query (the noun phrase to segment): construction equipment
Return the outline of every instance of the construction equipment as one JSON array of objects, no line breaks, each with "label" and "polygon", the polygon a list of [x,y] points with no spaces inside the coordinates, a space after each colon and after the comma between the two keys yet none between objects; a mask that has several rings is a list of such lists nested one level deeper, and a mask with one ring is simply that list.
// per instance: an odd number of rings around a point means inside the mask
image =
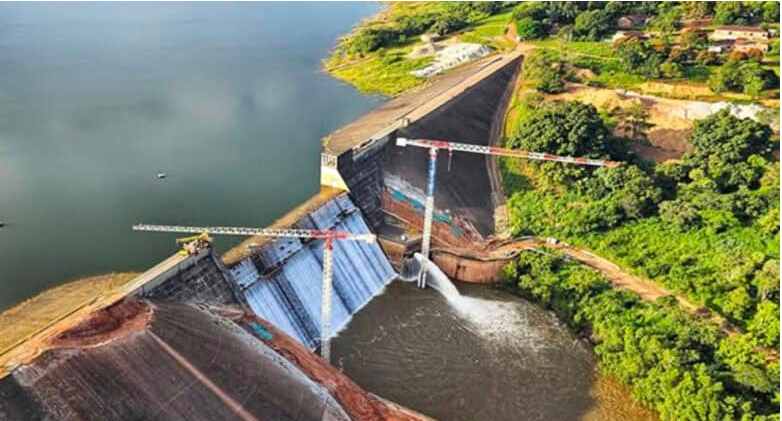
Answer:
[{"label": "construction equipment", "polygon": [[176,239],[176,244],[183,248],[179,251],[179,255],[186,256],[197,254],[202,249],[212,244],[212,238],[206,233],[202,233],[200,234]]},{"label": "construction equipment", "polygon": [[425,205],[423,234],[421,252],[423,258],[417,283],[420,288],[426,288],[426,268],[429,262],[429,253],[431,241],[431,233],[434,205],[434,194],[438,152],[441,148],[447,150],[449,154],[449,163],[448,167],[450,171],[450,159],[454,151],[496,156],[504,156],[543,161],[548,161],[579,165],[615,167],[620,165],[619,162],[578,157],[562,156],[545,153],[518,150],[489,146],[477,145],[437,140],[397,138],[396,145],[402,147],[411,146],[429,149],[429,162]]},{"label": "construction equipment", "polygon": [[324,240],[322,281],[323,285],[323,290],[321,306],[321,356],[328,362],[330,358],[330,343],[328,335],[330,330],[331,300],[332,290],[332,260],[333,244],[334,240],[349,241],[364,241],[368,243],[376,242],[376,236],[370,233],[362,234],[354,234],[346,231],[326,230],[292,229],[253,228],[243,227],[227,227],[155,225],[141,224],[134,224],[132,230],[141,231],[187,233],[193,233],[198,235],[181,239],[184,243],[188,239],[191,243],[208,239],[210,235],[261,236],[283,238],[294,238]]}]

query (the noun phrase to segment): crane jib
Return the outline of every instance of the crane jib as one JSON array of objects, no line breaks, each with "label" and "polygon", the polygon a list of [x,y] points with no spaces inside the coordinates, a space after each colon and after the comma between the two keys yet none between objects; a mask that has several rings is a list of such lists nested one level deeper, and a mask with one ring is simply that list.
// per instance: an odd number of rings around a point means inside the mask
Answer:
[{"label": "crane jib", "polygon": [[214,235],[262,236],[275,237],[288,237],[318,239],[341,240],[362,240],[368,242],[375,242],[375,236],[369,233],[363,234],[355,234],[347,231],[327,230],[287,229],[213,226],[187,226],[165,225],[133,224],[133,230],[140,231],[183,233],[199,234],[204,233]]},{"label": "crane jib", "polygon": [[563,156],[540,152],[535,152],[488,146],[461,143],[430,139],[414,139],[398,138],[396,143],[400,146],[413,146],[427,148],[434,151],[441,149],[445,149],[451,152],[455,151],[491,155],[517,157],[527,159],[565,163],[569,164],[614,167],[621,165],[619,162],[581,157]]}]

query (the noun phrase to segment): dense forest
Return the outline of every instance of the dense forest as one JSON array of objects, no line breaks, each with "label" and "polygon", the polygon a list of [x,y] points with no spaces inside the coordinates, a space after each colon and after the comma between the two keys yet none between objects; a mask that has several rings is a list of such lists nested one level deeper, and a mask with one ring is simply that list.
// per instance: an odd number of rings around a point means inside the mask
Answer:
[{"label": "dense forest", "polygon": [[635,398],[660,412],[661,419],[683,421],[729,420],[756,421],[778,419],[779,405],[779,363],[767,365],[765,359],[755,351],[753,342],[742,336],[725,337],[714,324],[695,319],[679,307],[675,299],[663,299],[653,304],[642,301],[632,293],[613,291],[609,282],[593,271],[568,261],[562,255],[527,252],[503,270],[507,287],[550,307],[575,327],[590,334],[597,344],[595,350],[605,371],[616,376],[623,382],[632,386]]},{"label": "dense forest", "polygon": [[559,238],[615,260],[640,275],[656,281],[722,315],[747,333],[724,338],[712,321],[700,321],[677,307],[675,299],[654,304],[643,303],[629,294],[610,291],[605,280],[591,272],[568,265],[562,258],[527,254],[506,269],[506,282],[554,309],[575,324],[588,323],[600,344],[596,349],[605,368],[633,387],[639,399],[660,411],[665,420],[757,419],[748,415],[778,413],[778,360],[768,365],[762,347],[779,347],[779,162],[772,158],[772,133],[768,126],[723,111],[696,122],[689,140],[694,149],[680,161],[657,164],[637,160],[628,147],[629,140],[613,135],[615,126],[624,125],[637,135],[644,133],[643,118],[633,119],[632,111],[621,117],[602,115],[593,106],[577,102],[548,103],[538,100],[527,103],[516,132],[505,140],[508,147],[566,155],[623,160],[621,167],[596,169],[547,163],[503,161],[504,179],[514,235],[535,235]]}]

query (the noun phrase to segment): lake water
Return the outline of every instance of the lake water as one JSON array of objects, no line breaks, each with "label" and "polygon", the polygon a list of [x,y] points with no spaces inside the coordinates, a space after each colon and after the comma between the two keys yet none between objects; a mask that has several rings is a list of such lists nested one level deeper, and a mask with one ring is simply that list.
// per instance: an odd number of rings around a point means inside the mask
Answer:
[{"label": "lake water", "polygon": [[[175,251],[172,235],[131,232],[132,222],[264,226],[317,191],[320,138],[371,109],[381,100],[361,95],[351,87],[320,73],[320,64],[337,37],[380,7],[375,3],[0,3],[0,220],[7,225],[0,229],[0,309],[50,286],[79,277],[113,271],[143,270]],[[160,171],[169,174],[163,181],[155,177]]]}]

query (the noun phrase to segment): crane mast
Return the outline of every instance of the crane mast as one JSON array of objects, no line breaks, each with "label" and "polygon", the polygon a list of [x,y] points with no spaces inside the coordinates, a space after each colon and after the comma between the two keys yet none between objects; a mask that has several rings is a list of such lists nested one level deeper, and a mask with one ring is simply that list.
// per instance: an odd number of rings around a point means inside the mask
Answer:
[{"label": "crane mast", "polygon": [[332,288],[333,242],[337,240],[346,241],[364,241],[372,244],[376,239],[375,234],[356,234],[345,231],[327,230],[255,228],[248,227],[202,226],[153,225],[147,224],[133,224],[133,230],[138,231],[199,234],[188,238],[197,241],[202,241],[210,235],[263,236],[281,238],[319,239],[324,241],[322,281],[321,322],[321,357],[329,362],[330,356],[330,341],[329,337],[330,325]]},{"label": "crane mast", "polygon": [[615,161],[601,160],[582,157],[561,156],[545,153],[525,151],[498,147],[468,144],[438,140],[397,138],[396,142],[397,146],[404,147],[410,146],[429,149],[429,161],[424,216],[424,222],[421,252],[423,258],[421,268],[418,276],[417,283],[420,288],[426,288],[426,269],[429,262],[429,256],[431,241],[431,234],[434,206],[434,196],[438,151],[442,149],[448,150],[450,156],[454,151],[495,156],[505,156],[533,160],[557,162],[568,164],[594,166],[616,167],[621,164]]}]

